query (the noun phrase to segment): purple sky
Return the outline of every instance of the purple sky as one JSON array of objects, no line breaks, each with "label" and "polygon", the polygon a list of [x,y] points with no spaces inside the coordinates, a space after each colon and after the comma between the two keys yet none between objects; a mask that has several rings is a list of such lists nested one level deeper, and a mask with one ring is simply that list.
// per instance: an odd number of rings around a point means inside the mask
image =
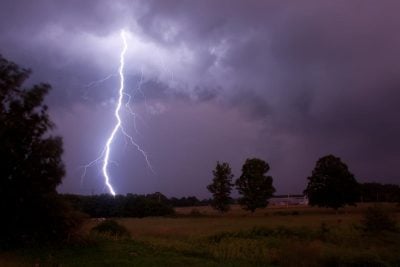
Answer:
[{"label": "purple sky", "polygon": [[[67,175],[58,191],[85,194],[106,192],[99,164],[89,169],[85,178],[81,180],[82,166],[98,157],[114,124],[113,114],[118,86],[118,77],[114,76],[101,83],[90,83],[117,72],[121,41],[118,34],[122,28],[130,32],[126,65],[127,89],[134,97],[130,105],[137,115],[137,133],[134,129],[132,117],[124,110],[125,127],[148,154],[156,173],[149,171],[141,154],[120,135],[114,144],[111,156],[113,163],[110,168],[113,186],[118,193],[151,193],[159,190],[168,196],[195,195],[199,197],[209,197],[206,186],[210,181],[217,160],[230,162],[236,177],[240,176],[241,165],[248,157],[259,157],[269,162],[277,193],[301,193],[317,159],[331,153],[342,158],[359,181],[399,182],[400,144],[400,0],[329,0],[189,1],[165,0],[154,1],[2,0],[0,4],[0,53],[6,58],[33,70],[32,82],[49,82],[54,88],[47,99],[52,118],[57,123],[57,131],[64,139]],[[142,75],[141,93],[137,90]]]}]

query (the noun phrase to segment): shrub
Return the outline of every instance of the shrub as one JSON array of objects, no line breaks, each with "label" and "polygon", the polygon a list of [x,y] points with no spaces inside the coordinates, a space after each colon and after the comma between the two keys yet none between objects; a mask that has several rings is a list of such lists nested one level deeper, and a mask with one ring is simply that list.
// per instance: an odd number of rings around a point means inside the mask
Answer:
[{"label": "shrub", "polygon": [[363,230],[369,232],[392,231],[396,230],[396,222],[395,220],[389,211],[385,210],[380,207],[376,206],[372,207],[370,207],[365,211],[363,219],[362,218],[361,223]]},{"label": "shrub", "polygon": [[108,219],[100,223],[92,229],[92,233],[95,233],[117,237],[130,237],[130,234],[128,230],[122,225],[117,222],[118,221]]}]

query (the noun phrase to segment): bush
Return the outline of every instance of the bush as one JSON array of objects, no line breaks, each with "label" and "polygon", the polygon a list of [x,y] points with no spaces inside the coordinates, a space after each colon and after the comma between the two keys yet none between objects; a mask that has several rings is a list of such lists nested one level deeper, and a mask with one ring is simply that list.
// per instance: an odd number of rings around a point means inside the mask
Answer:
[{"label": "bush", "polygon": [[362,220],[361,219],[361,224],[364,231],[370,232],[391,231],[395,231],[396,229],[396,222],[395,220],[389,211],[385,210],[380,207],[376,206],[372,207],[369,207],[364,214],[364,216]]},{"label": "bush", "polygon": [[114,220],[106,220],[100,223],[91,230],[92,233],[102,234],[103,235],[107,235],[120,238],[123,237],[130,237],[130,234],[126,227],[125,227]]}]

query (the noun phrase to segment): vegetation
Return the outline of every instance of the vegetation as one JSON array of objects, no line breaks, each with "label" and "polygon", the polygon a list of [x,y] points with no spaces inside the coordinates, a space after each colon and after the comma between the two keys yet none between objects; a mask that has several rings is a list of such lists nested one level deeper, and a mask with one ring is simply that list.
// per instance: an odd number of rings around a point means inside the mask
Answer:
[{"label": "vegetation", "polygon": [[229,206],[232,200],[230,196],[233,184],[232,183],[233,175],[230,167],[228,163],[222,163],[217,162],[216,168],[213,172],[214,177],[211,184],[206,187],[213,195],[213,199],[211,205],[217,210],[221,212],[225,212],[229,210]]},{"label": "vegetation", "polygon": [[242,174],[239,179],[236,180],[236,186],[239,194],[243,197],[239,198],[239,203],[247,210],[254,212],[258,208],[264,208],[269,204],[268,199],[271,198],[276,189],[272,186],[273,180],[271,176],[264,176],[270,169],[269,165],[264,161],[260,159],[254,158],[252,159],[247,159],[245,163],[242,168]]},{"label": "vegetation", "polygon": [[[128,230],[133,239],[116,238],[111,235],[90,235],[90,239],[83,245],[78,245],[22,250],[11,253],[0,254],[0,266],[30,266],[34,265],[45,266],[190,266],[400,266],[400,232],[367,232],[361,227],[364,213],[368,208],[367,204],[343,208],[344,212],[338,214],[330,209],[301,206],[285,208],[269,207],[265,209],[258,209],[251,215],[234,204],[230,211],[221,216],[215,216],[218,212],[208,207],[199,207],[198,211],[209,216],[195,217],[183,216],[164,218],[124,218],[115,220]],[[88,231],[102,222],[91,220],[87,226]],[[396,211],[395,204],[383,204],[384,208],[389,211]],[[300,214],[295,216],[289,215],[282,216],[280,212],[291,214],[296,211]],[[193,207],[188,207],[184,214],[189,214]]]},{"label": "vegetation", "polygon": [[400,187],[399,185],[391,184],[384,184],[373,182],[375,183],[366,183],[360,184],[360,188],[361,194],[360,200],[363,202],[400,202]]},{"label": "vegetation", "polygon": [[43,104],[44,98],[51,88],[49,84],[40,84],[27,88],[22,87],[29,76],[30,71],[22,68],[0,56],[0,192],[0,212],[3,218],[0,223],[0,246],[4,247],[67,238],[78,225],[80,220],[74,213],[57,195],[56,188],[61,182],[65,172],[61,157],[63,152],[62,138],[50,135],[54,126],[48,115],[47,106]]},{"label": "vegetation", "polygon": [[124,217],[134,217],[161,216],[172,215],[174,212],[173,208],[167,204],[167,199],[159,193],[144,196],[129,194],[125,195],[118,195],[114,197],[108,194],[88,196],[74,195],[68,194],[62,196],[65,200],[72,204],[74,208],[89,215],[91,217],[97,218]]},{"label": "vegetation", "polygon": [[179,198],[173,197],[168,200],[168,202],[171,206],[176,207],[182,207],[201,206],[206,206],[210,204],[211,202],[212,201],[207,199],[203,200],[200,200],[194,196],[191,196],[187,197],[183,197]]},{"label": "vegetation", "polygon": [[346,205],[354,205],[359,198],[359,185],[353,175],[348,169],[347,165],[342,162],[341,159],[332,155],[328,155],[319,159],[313,172],[311,177],[308,177],[309,182],[304,192],[307,196],[309,200],[309,204],[313,206],[326,207],[337,209]]},{"label": "vegetation", "polygon": [[368,207],[368,208],[365,212],[363,218],[361,222],[362,224],[362,228],[367,232],[395,231],[396,229],[396,222],[394,218],[394,213],[387,210],[379,206],[375,205],[376,206]]},{"label": "vegetation", "polygon": [[130,235],[129,231],[123,226],[116,221],[114,220],[107,219],[99,223],[99,224],[92,228],[91,232],[94,233],[106,235],[119,238],[124,237],[129,237]]}]

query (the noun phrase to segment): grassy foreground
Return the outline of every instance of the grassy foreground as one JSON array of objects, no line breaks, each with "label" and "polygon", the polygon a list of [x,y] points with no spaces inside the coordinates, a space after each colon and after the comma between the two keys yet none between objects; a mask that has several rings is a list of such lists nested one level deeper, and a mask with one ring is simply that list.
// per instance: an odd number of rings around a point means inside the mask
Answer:
[{"label": "grassy foreground", "polygon": [[[118,239],[111,237],[89,236],[85,244],[55,248],[39,248],[0,253],[0,266],[400,266],[400,232],[391,232],[369,233],[362,230],[360,222],[365,205],[361,205],[356,208],[350,207],[337,214],[331,210],[306,207],[289,207],[277,208],[271,207],[252,214],[243,211],[238,207],[234,207],[230,213],[221,216],[209,208],[191,208],[177,209],[178,216],[171,218],[116,219],[128,229],[131,235],[131,239]],[[399,222],[399,208],[393,205],[385,205],[386,209],[397,211],[396,218]],[[87,232],[99,222],[91,219],[85,227]]]}]

